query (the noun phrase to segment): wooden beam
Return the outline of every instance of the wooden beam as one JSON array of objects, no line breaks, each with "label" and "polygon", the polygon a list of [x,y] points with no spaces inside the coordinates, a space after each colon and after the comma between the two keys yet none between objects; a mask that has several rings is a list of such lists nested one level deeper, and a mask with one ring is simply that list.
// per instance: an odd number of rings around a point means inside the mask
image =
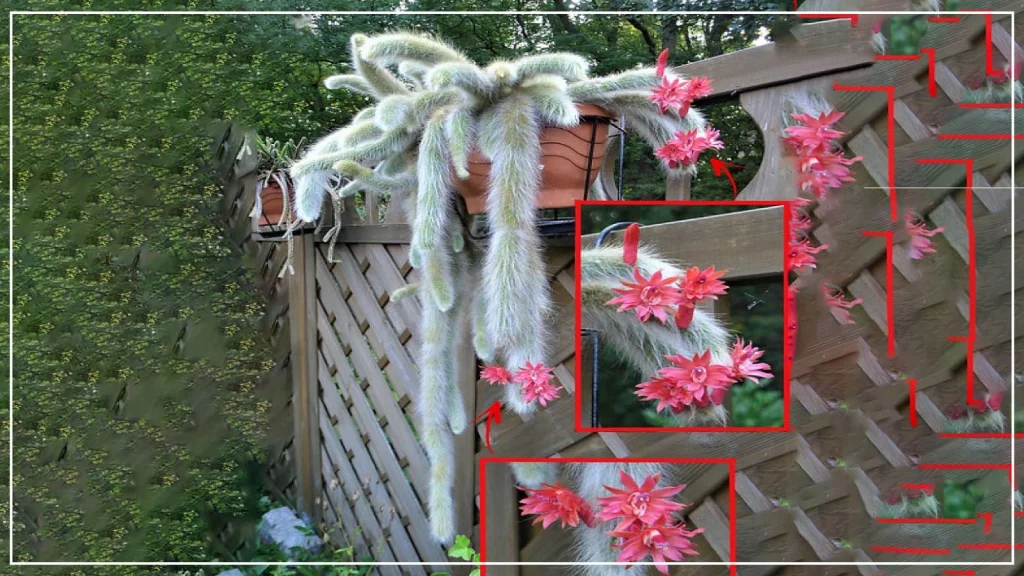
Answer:
[{"label": "wooden beam", "polygon": [[[353,243],[398,244],[408,244],[411,240],[411,227],[406,224],[357,224],[349,226],[343,226],[338,237],[338,244]],[[318,242],[322,240],[322,235],[318,235]]]},{"label": "wooden beam", "polygon": [[[657,248],[661,256],[685,264],[705,267],[714,264],[716,268],[728,270],[723,279],[753,278],[781,274],[783,263],[783,209],[780,205],[766,208],[646,226],[642,230],[643,241]],[[592,246],[598,235],[591,234],[582,237],[583,247]],[[621,239],[621,232],[613,232],[609,241]]]},{"label": "wooden beam", "polygon": [[[480,519],[486,523],[488,537],[485,561],[496,562],[520,562],[520,549],[518,533],[519,517],[515,486],[510,465],[505,463],[492,463],[486,466],[483,472],[486,477],[486,492],[485,496],[486,512]],[[487,573],[493,576],[519,576],[519,566],[504,565],[502,566],[487,566]]]},{"label": "wooden beam", "polygon": [[705,76],[713,79],[712,92],[708,99],[729,97],[745,91],[871,65],[875,58],[871,45],[871,31],[866,27],[851,28],[849,19],[801,24],[793,28],[791,35],[781,41],[737,51],[674,68],[676,74],[687,76]]}]

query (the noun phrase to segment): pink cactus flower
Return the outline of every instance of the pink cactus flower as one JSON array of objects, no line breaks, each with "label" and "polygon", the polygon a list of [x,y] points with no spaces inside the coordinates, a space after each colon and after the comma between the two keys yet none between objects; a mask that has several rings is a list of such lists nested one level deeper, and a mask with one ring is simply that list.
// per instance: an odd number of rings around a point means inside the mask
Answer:
[{"label": "pink cactus flower", "polygon": [[906,230],[910,238],[909,246],[907,251],[908,255],[911,259],[919,260],[924,258],[926,254],[937,253],[930,238],[939,233],[944,231],[944,226],[929,230],[926,225],[923,219],[914,214],[908,214],[905,218],[905,222]]},{"label": "pink cactus flower", "polygon": [[762,378],[771,378],[770,365],[762,362],[757,362],[765,352],[750,344],[738,337],[731,350],[732,368],[731,377],[737,381],[743,381],[747,379],[756,380]]},{"label": "pink cactus flower", "polygon": [[496,384],[505,385],[511,383],[513,377],[511,373],[503,367],[498,365],[492,365],[490,366],[485,366],[481,371],[481,378],[485,380],[492,385]]},{"label": "pink cactus flower", "polygon": [[702,532],[704,528],[698,528],[692,531],[686,531],[681,524],[673,526],[657,526],[619,532],[613,531],[608,534],[622,539],[620,543],[612,546],[621,550],[617,557],[617,562],[639,562],[650,556],[658,571],[667,576],[669,572],[666,561],[681,561],[685,555],[699,555],[693,547],[691,539]]},{"label": "pink cactus flower", "polygon": [[532,524],[542,523],[544,529],[557,521],[561,522],[561,528],[578,526],[581,521],[586,525],[592,527],[596,526],[593,510],[584,499],[559,483],[552,485],[546,483],[535,489],[516,487],[527,493],[527,497],[520,500],[520,510],[523,515],[534,515],[538,516]]},{"label": "pink cactus flower", "polygon": [[619,296],[607,302],[608,305],[619,305],[618,312],[623,312],[633,310],[640,322],[646,322],[652,315],[665,324],[668,319],[667,314],[672,312],[682,299],[681,291],[677,285],[678,277],[663,278],[660,270],[653,273],[650,278],[645,278],[638,268],[634,268],[633,272],[635,283],[622,281],[624,288],[617,288],[613,289]]},{"label": "pink cactus flower", "polygon": [[615,488],[605,485],[605,489],[612,493],[612,496],[599,498],[601,508],[596,517],[603,521],[621,519],[613,531],[622,532],[637,524],[645,526],[667,523],[674,512],[686,508],[683,504],[675,502],[669,499],[684,489],[685,485],[657,488],[661,473],[648,476],[640,486],[627,472],[619,470],[621,488]]},{"label": "pink cactus flower", "polygon": [[863,299],[859,298],[849,301],[845,299],[845,295],[842,290],[825,284],[821,287],[825,297],[827,306],[832,310],[839,319],[840,323],[846,325],[851,325],[855,324],[849,309],[862,303]]}]

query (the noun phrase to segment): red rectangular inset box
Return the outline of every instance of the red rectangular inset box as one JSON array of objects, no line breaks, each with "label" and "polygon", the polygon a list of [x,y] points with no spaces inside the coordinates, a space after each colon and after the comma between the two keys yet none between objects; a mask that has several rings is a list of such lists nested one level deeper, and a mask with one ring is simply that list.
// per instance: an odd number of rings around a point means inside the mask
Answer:
[{"label": "red rectangular inset box", "polygon": [[[657,207],[696,207],[707,206],[730,207],[782,207],[782,231],[778,246],[782,256],[781,270],[783,294],[782,351],[782,382],[783,426],[722,426],[681,426],[677,427],[603,426],[585,425],[583,421],[582,393],[574,393],[575,411],[575,431],[580,432],[731,432],[791,432],[790,411],[790,378],[792,351],[792,331],[786,319],[791,317],[789,290],[791,223],[793,211],[792,202],[779,200],[753,201],[585,201],[577,200],[575,207],[575,295],[574,307],[575,325],[575,368],[577,391],[588,384],[580,382],[579,377],[582,373],[582,308],[580,295],[582,291],[580,265],[582,246],[582,210],[584,206],[605,207],[623,206],[628,207],[644,206]],[[701,263],[705,266],[712,263]]]},{"label": "red rectangular inset box", "polygon": [[[480,457],[479,464],[480,493],[479,498],[480,520],[480,561],[481,575],[486,576],[488,559],[487,552],[488,519],[487,512],[487,466],[501,464],[540,463],[547,464],[617,464],[644,463],[674,465],[719,465],[727,468],[728,497],[728,561],[708,564],[730,566],[730,576],[736,576],[737,549],[736,488],[736,462],[734,458],[572,458],[561,457],[541,458],[514,457]],[[687,502],[686,514],[691,514],[700,506],[702,502]],[[516,563],[519,559],[505,559],[490,560],[497,563]],[[517,531],[520,518],[516,509],[516,524],[507,528]],[[650,563],[652,559],[648,558],[638,564]],[[702,563],[708,563],[704,557],[698,557]],[[575,564],[573,561],[565,564]],[[710,530],[705,531],[710,534]]]}]

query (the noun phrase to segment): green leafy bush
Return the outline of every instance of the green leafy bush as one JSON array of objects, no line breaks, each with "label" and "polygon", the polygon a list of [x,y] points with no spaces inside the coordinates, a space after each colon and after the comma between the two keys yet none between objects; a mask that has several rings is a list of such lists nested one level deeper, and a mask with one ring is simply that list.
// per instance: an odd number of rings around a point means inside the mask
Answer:
[{"label": "green leafy bush", "polygon": [[942,517],[947,518],[968,519],[977,517],[977,508],[984,497],[984,490],[978,481],[971,481],[962,483],[947,479],[943,484]]},{"label": "green leafy bush", "polygon": [[782,395],[778,390],[766,389],[754,382],[749,380],[744,383],[732,387],[731,392],[733,422],[735,426],[746,427],[783,427],[784,409]]}]

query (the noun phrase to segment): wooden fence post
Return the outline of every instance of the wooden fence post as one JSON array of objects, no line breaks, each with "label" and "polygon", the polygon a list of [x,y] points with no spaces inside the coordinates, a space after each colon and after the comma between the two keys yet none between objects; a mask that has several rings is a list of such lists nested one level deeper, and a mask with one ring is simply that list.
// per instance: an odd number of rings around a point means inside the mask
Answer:
[{"label": "wooden fence post", "polygon": [[690,190],[692,176],[688,173],[679,174],[673,173],[666,177],[666,200],[689,200],[691,196]]},{"label": "wooden fence post", "polygon": [[[494,463],[487,466],[484,472],[486,476],[486,516],[488,539],[487,560],[498,562],[511,562],[520,561],[520,548],[518,528],[519,522],[519,513],[514,479],[509,465],[504,463]],[[487,573],[491,576],[519,576],[521,567],[512,565],[488,566]]]},{"label": "wooden fence post", "polygon": [[320,466],[319,391],[317,364],[318,347],[316,313],[315,249],[313,234],[305,234],[294,238],[293,274],[289,276],[289,308],[291,335],[292,400],[294,415],[294,445],[297,492],[297,509],[307,513],[314,524],[318,524],[322,515],[320,507],[321,497]]}]

